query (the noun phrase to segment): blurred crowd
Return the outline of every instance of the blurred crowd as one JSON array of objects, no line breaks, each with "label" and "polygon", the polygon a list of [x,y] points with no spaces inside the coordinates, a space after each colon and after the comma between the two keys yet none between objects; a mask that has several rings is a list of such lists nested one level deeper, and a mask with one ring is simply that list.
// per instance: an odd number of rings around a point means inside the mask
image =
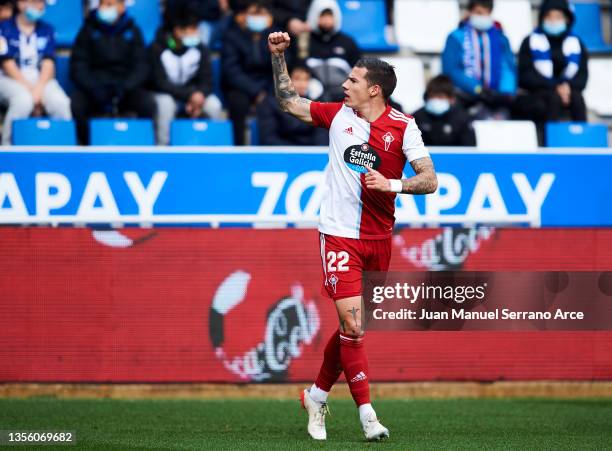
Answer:
[{"label": "blurred crowd", "polygon": [[[321,101],[343,101],[341,85],[362,53],[353,39],[342,31],[342,14],[336,0],[166,0],[162,23],[151,45],[146,45],[141,31],[126,10],[126,0],[90,0],[90,10],[71,49],[70,78],[74,87],[69,97],[55,79],[55,47],[53,27],[44,21],[45,0],[0,0],[0,101],[6,108],[2,130],[2,144],[11,144],[11,121],[37,115],[76,120],[79,144],[89,144],[88,121],[91,117],[128,115],[154,119],[158,145],[168,144],[170,123],[176,117],[221,119],[227,117],[233,122],[234,145],[245,145],[249,118],[256,117],[261,145],[324,145],[327,141],[326,133],[306,125],[280,111],[273,93],[271,60],[266,38],[271,31],[288,30],[294,40],[287,58],[292,80],[300,96]],[[425,91],[425,106],[415,112],[403,111],[414,115],[428,145],[471,146],[475,144],[472,120],[523,119],[533,120],[541,129],[547,121],[587,121],[586,107],[582,93],[588,79],[588,52],[580,39],[571,32],[574,16],[567,0],[543,0],[537,27],[523,40],[517,62],[501,24],[492,19],[493,0],[469,0],[466,17],[448,37],[442,56],[442,74],[430,80]],[[221,55],[221,94],[214,94],[211,48]]]}]

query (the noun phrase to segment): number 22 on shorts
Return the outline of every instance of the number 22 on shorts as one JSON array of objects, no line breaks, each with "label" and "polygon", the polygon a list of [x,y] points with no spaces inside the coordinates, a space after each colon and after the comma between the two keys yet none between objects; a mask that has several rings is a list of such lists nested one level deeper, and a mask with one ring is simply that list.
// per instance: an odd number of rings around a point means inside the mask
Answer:
[{"label": "number 22 on shorts", "polygon": [[349,259],[349,254],[345,251],[334,252],[336,251],[329,251],[326,253],[327,267],[327,272],[345,272],[349,271],[348,263]]}]

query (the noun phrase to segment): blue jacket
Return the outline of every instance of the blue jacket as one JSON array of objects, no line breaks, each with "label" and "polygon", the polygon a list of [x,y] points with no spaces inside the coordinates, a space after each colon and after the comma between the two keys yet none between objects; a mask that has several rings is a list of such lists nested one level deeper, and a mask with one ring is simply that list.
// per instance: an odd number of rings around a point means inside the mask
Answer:
[{"label": "blue jacket", "polygon": [[[478,93],[481,89],[486,88],[505,94],[515,95],[517,87],[517,78],[514,57],[508,39],[503,33],[500,25],[496,23],[492,28],[485,32],[477,32],[467,20],[460,23],[459,27],[448,36],[442,56],[442,67],[443,73],[451,78],[455,86],[464,92],[473,95]],[[490,51],[485,55],[483,42],[484,38],[488,40]],[[484,68],[489,66],[485,61],[490,63],[490,70],[485,74]],[[473,50],[473,54],[469,54]]]}]

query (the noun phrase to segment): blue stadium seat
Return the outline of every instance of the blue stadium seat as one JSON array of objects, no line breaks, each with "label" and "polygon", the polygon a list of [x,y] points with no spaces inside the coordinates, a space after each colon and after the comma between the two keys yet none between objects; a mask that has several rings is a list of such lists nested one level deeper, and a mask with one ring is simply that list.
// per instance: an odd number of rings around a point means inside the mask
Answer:
[{"label": "blue stadium seat", "polygon": [[569,122],[562,122],[558,123],[550,122],[546,124],[546,147],[608,147],[608,129],[606,125],[602,124],[596,124]]},{"label": "blue stadium seat", "polygon": [[92,119],[90,122],[90,144],[104,146],[111,145],[122,146],[155,145],[153,124],[151,120],[145,119],[112,118],[114,119]]},{"label": "blue stadium seat", "polygon": [[387,42],[385,35],[385,30],[387,26],[387,13],[384,0],[339,0],[339,4],[342,14],[342,31],[348,34],[354,39],[361,50],[372,52],[396,52],[399,46]]},{"label": "blue stadium seat", "polygon": [[132,16],[142,31],[145,42],[147,45],[152,42],[156,32],[160,25],[161,21],[161,10],[159,0],[126,0],[128,14]]},{"label": "blue stadium seat", "polygon": [[171,122],[170,139],[170,145],[181,146],[214,146],[233,145],[233,136],[231,121],[178,119]]},{"label": "blue stadium seat", "polygon": [[250,145],[256,146],[260,145],[259,131],[259,127],[258,122],[256,118],[254,118],[249,121]]},{"label": "blue stadium seat", "polygon": [[56,45],[59,47],[71,47],[82,24],[83,20],[83,9],[82,0],[47,0],[45,15],[43,20],[54,26],[56,33]]},{"label": "blue stadium seat", "polygon": [[597,53],[603,53],[612,52],[612,46],[604,42],[602,29],[601,18],[602,14],[600,4],[598,0],[583,2],[572,2],[576,18],[576,21],[573,27],[573,32],[581,38],[589,51]]},{"label": "blue stadium seat", "polygon": [[68,95],[72,92],[73,86],[70,76],[69,69],[70,57],[66,55],[56,55],[55,61],[56,77],[57,80],[61,86]]},{"label": "blue stadium seat", "polygon": [[12,139],[13,145],[57,146],[70,146],[77,145],[75,123],[70,120],[56,120],[45,118],[31,118],[29,119],[16,120],[13,122]]}]

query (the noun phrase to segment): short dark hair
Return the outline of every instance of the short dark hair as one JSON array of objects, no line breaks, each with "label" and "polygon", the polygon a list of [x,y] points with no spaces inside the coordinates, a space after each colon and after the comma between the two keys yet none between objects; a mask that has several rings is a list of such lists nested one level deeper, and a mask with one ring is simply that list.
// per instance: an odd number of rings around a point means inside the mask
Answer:
[{"label": "short dark hair", "polygon": [[187,6],[189,7],[179,9],[173,13],[170,17],[170,24],[172,28],[184,28],[198,26],[200,22],[199,18],[195,11],[191,7]]},{"label": "short dark hair", "polygon": [[474,7],[478,6],[482,6],[488,8],[489,10],[493,10],[493,0],[470,0],[468,4],[468,11],[472,10]]},{"label": "short dark hair", "polygon": [[358,60],[354,67],[366,68],[367,70],[365,77],[368,83],[368,86],[379,85],[382,91],[383,97],[387,102],[395,89],[397,82],[397,78],[393,66],[386,62],[377,58],[370,57],[366,57]]},{"label": "short dark hair", "polygon": [[292,76],[295,71],[301,71],[306,73],[310,76],[312,77],[313,75],[312,71],[303,61],[299,60],[298,61],[290,66],[289,70],[289,74]]},{"label": "short dark hair", "polygon": [[252,6],[256,6],[257,10],[265,9],[270,12],[272,11],[271,5],[270,1],[266,0],[230,0],[230,7],[234,14],[242,13]]},{"label": "short dark hair", "polygon": [[426,99],[436,94],[443,95],[449,97],[454,97],[454,86],[451,80],[448,76],[442,75],[438,75],[430,80],[427,85],[426,90],[424,95]]}]

